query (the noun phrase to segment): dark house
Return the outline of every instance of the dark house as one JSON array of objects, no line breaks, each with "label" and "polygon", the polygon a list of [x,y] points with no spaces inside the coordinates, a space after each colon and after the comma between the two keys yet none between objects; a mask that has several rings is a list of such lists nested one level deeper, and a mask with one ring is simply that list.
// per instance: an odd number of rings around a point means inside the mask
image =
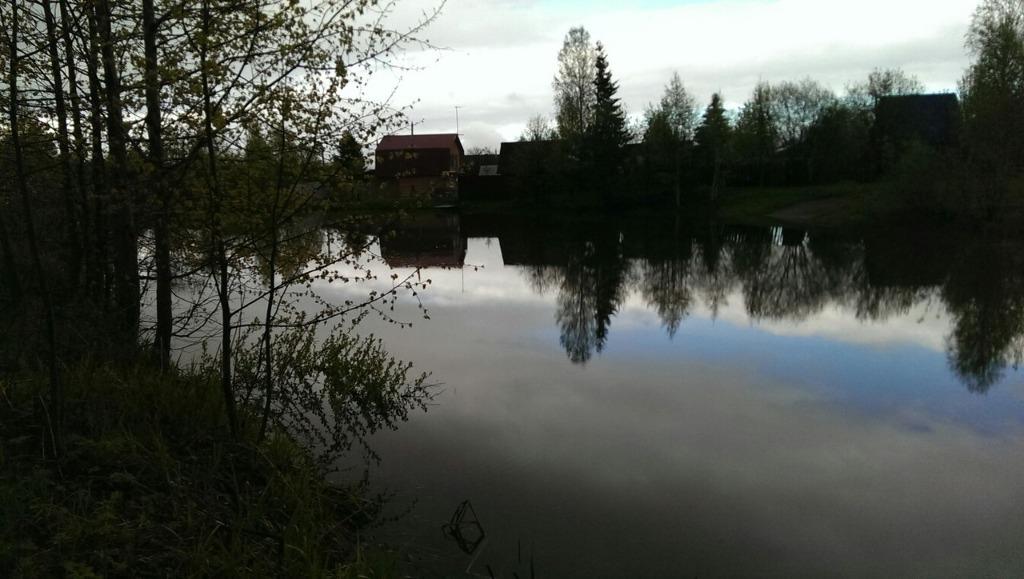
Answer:
[{"label": "dark house", "polygon": [[460,171],[465,153],[461,142],[457,134],[434,134],[432,135],[393,135],[384,137],[377,147],[375,156],[376,166],[375,174],[380,179],[390,179],[404,177],[439,177]]},{"label": "dark house", "polygon": [[568,177],[567,148],[562,141],[554,140],[526,141],[502,143],[500,149],[499,172],[503,179],[506,196],[513,198],[540,200],[565,191]]},{"label": "dark house", "polygon": [[481,154],[479,155],[466,155],[464,163],[462,173],[459,177],[458,187],[460,200],[469,201],[491,201],[505,199],[507,193],[503,179],[499,174],[500,155],[494,154]]},{"label": "dark house", "polygon": [[498,164],[498,169],[501,174],[519,177],[542,175],[561,172],[564,168],[564,152],[561,140],[521,140],[516,142],[503,142]]},{"label": "dark house", "polygon": [[457,134],[431,134],[425,135],[394,135],[384,137],[377,147],[375,157],[375,177],[386,186],[382,190],[396,193],[404,197],[430,197],[436,200],[450,200],[457,197],[457,176],[462,166],[465,154],[462,144]]},{"label": "dark house", "polygon": [[564,169],[563,148],[561,141],[553,140],[537,141],[506,142],[501,144],[499,159],[499,173],[504,176],[525,177],[533,177],[558,173]]},{"label": "dark house", "polygon": [[931,94],[882,97],[875,107],[875,123],[872,133],[872,148],[879,157],[880,167],[884,170],[901,157],[913,142],[940,151],[955,147],[959,139],[960,109],[958,98],[952,94]]}]

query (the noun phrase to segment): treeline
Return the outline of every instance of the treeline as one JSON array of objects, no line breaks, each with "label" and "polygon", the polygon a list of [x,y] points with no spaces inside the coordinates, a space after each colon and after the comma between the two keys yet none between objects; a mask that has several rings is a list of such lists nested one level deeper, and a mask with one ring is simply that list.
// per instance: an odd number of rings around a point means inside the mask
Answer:
[{"label": "treeline", "polygon": [[[141,338],[151,345],[157,365],[166,369],[172,366],[171,345],[180,326],[172,310],[172,286],[195,275],[215,277],[222,312],[225,397],[230,402],[232,329],[241,313],[229,303],[234,271],[243,257],[258,253],[270,263],[271,273],[264,297],[274,303],[274,264],[280,230],[297,219],[316,198],[317,183],[358,179],[363,171],[360,144],[395,120],[398,112],[363,98],[360,89],[373,69],[411,43],[436,12],[406,30],[385,28],[382,10],[373,0],[300,3],[270,0],[204,0],[189,4],[168,0],[72,2],[68,0],[12,1],[2,4],[6,124],[0,133],[4,177],[0,195],[0,250],[4,299],[43,308],[49,356],[60,356],[58,308],[73,301],[81,311],[92,312],[115,350],[133,357]],[[146,299],[152,299],[155,324],[142,324]],[[190,249],[197,261],[172,256],[175,249]],[[53,396],[59,418],[59,376],[54,376]]]},{"label": "treeline", "polygon": [[[366,98],[362,86],[408,46],[430,47],[418,35],[443,6],[400,30],[387,25],[393,3],[370,0],[196,0],[94,0],[10,0],[0,4],[3,126],[0,132],[0,381],[31,384],[42,371],[48,390],[23,397],[33,429],[8,435],[31,438],[56,469],[87,433],[108,428],[87,417],[89,403],[119,407],[120,401],[95,399],[70,379],[81,365],[120,368],[135,380],[132,368],[141,363],[151,376],[138,382],[173,384],[176,375],[192,386],[217,388],[223,439],[256,448],[274,436],[287,435],[308,450],[335,454],[418,403],[423,385],[374,342],[341,336],[313,341],[315,329],[393,300],[409,280],[396,280],[389,291],[343,304],[326,304],[316,316],[304,316],[292,306],[293,288],[309,288],[315,279],[334,279],[335,266],[352,262],[362,246],[341,253],[308,234],[324,224],[323,188],[348,186],[363,175],[361,145],[399,119],[399,111]],[[373,409],[345,410],[360,396],[373,401]],[[305,391],[309,382],[324,383],[323,396]],[[78,393],[72,405],[65,394],[69,389]],[[213,433],[203,444],[219,445]],[[210,400],[205,392],[189,399]]]},{"label": "treeline", "polygon": [[753,186],[821,184],[847,180],[869,180],[878,174],[880,166],[871,153],[879,136],[874,134],[876,105],[885,97],[920,93],[924,88],[918,80],[898,69],[873,71],[865,82],[852,85],[842,97],[812,79],[758,84],[747,102],[733,115],[724,109],[724,96],[716,93],[702,113],[697,110],[695,99],[688,94],[678,75],[672,77],[659,104],[648,108],[639,138],[651,182],[647,184],[655,188],[706,186],[713,198],[724,184]]},{"label": "treeline", "polygon": [[[582,27],[570,31],[558,58],[559,70],[554,82],[555,112],[553,123],[541,116],[530,119],[521,141],[559,143],[535,148],[511,169],[517,175],[544,176],[553,186],[524,178],[523,187],[538,188],[542,197],[556,189],[612,190],[667,194],[680,203],[688,199],[714,199],[724,186],[779,186],[891,180],[910,203],[945,210],[995,211],[1012,191],[1019,191],[1023,169],[1024,109],[1024,6],[1012,0],[983,0],[972,20],[966,44],[974,60],[960,84],[959,99],[954,95],[921,95],[925,88],[917,78],[898,69],[877,69],[865,80],[849,85],[842,96],[810,78],[776,83],[760,82],[738,111],[725,110],[725,96],[715,93],[702,111],[677,73],[671,77],[659,102],[648,106],[640,125],[630,126],[619,102],[604,50]],[[899,101],[887,97],[913,97]]]}]

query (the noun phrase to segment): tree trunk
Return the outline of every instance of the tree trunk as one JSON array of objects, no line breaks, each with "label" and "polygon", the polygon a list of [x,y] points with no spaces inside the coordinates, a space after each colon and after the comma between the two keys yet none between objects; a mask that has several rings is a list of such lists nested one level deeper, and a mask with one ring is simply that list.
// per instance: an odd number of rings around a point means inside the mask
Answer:
[{"label": "tree trunk", "polygon": [[207,54],[208,33],[210,29],[211,17],[208,0],[203,0],[201,12],[202,38],[200,44],[200,74],[202,89],[204,120],[204,138],[207,151],[209,176],[210,180],[209,193],[212,250],[218,278],[218,289],[222,328],[221,361],[221,384],[229,426],[233,436],[238,436],[238,421],[235,405],[232,370],[232,313],[230,305],[230,274],[226,246],[224,242],[221,209],[221,198],[213,120],[214,114],[209,80]]},{"label": "tree trunk", "polygon": [[89,92],[91,147],[91,152],[93,231],[93,250],[95,266],[92,279],[87,282],[105,310],[109,304],[112,277],[109,272],[108,246],[109,236],[106,215],[110,194],[102,136],[104,132],[103,123],[103,98],[99,76],[99,35],[94,11],[90,6],[87,10],[89,33],[89,52],[86,62],[89,81]]},{"label": "tree trunk", "polygon": [[264,334],[263,338],[265,371],[264,378],[264,404],[258,437],[259,442],[264,439],[268,426],[272,406],[273,394],[273,345],[272,324],[276,293],[276,264],[278,248],[277,217],[277,206],[275,198],[275,204],[270,226],[271,232],[271,243],[269,260],[269,289],[267,299],[266,316],[264,324]]},{"label": "tree trunk", "polygon": [[157,360],[161,369],[165,371],[169,369],[173,319],[171,283],[172,277],[170,251],[170,220],[171,208],[170,190],[164,183],[164,158],[163,154],[157,43],[158,26],[154,9],[154,0],[142,0],[145,61],[145,74],[146,124],[149,143],[150,185],[158,200],[157,216],[154,231],[155,245],[157,325],[154,346]]},{"label": "tree trunk", "polygon": [[83,265],[86,288],[90,288],[89,280],[94,276],[95,263],[94,246],[91,239],[90,208],[86,184],[86,143],[82,126],[82,107],[77,78],[78,72],[71,28],[74,21],[67,0],[59,0],[59,6],[61,22],[61,31],[64,48],[71,108],[72,133],[74,138],[74,153],[76,169],[76,178],[79,208],[78,212],[81,248],[83,256]]},{"label": "tree trunk", "polygon": [[[677,150],[673,156],[675,168],[674,183],[675,206],[677,211],[681,208],[681,166],[682,162],[681,155],[681,151]],[[676,147],[681,150],[681,144],[677,144]]]},{"label": "tree trunk", "polygon": [[721,154],[716,146],[714,153],[712,176],[711,193],[710,197],[712,201],[716,200],[719,192],[721,172]]},{"label": "tree trunk", "polygon": [[269,285],[263,337],[265,368],[264,380],[265,392],[264,404],[258,438],[259,442],[263,440],[267,430],[272,407],[273,393],[273,338],[272,334],[273,322],[273,310],[276,294],[276,270],[279,245],[278,228],[278,216],[280,209],[281,194],[284,186],[284,166],[286,154],[286,135],[284,118],[282,115],[280,137],[280,143],[275,191],[269,226],[271,238],[269,260]]},{"label": "tree trunk", "polygon": [[123,346],[134,346],[137,336],[140,313],[140,283],[138,269],[137,234],[134,221],[134,200],[129,187],[128,179],[129,167],[126,136],[124,128],[120,78],[114,51],[109,0],[96,0],[95,5],[106,91],[108,148],[114,161],[112,180],[112,188],[114,205],[112,213],[117,216],[112,225],[114,248],[114,291],[116,308],[120,318]]},{"label": "tree trunk", "polygon": [[10,295],[15,303],[20,302],[22,295],[19,277],[9,234],[5,222],[4,215],[0,213],[0,253],[3,260],[3,279],[8,288]]},{"label": "tree trunk", "polygon": [[15,185],[20,195],[31,258],[39,287],[39,292],[45,312],[45,328],[48,351],[49,383],[50,407],[48,413],[50,426],[49,430],[54,454],[58,456],[62,453],[63,397],[58,364],[55,315],[46,273],[43,267],[34,222],[32,203],[28,190],[25,172],[18,114],[19,103],[18,86],[18,69],[19,65],[18,42],[19,23],[18,18],[18,0],[11,0],[11,20],[9,65],[10,69],[9,78],[10,101],[9,105],[10,137],[14,155]]},{"label": "tree trunk", "polygon": [[59,55],[56,25],[51,6],[51,0],[41,0],[45,20],[47,44],[57,123],[57,136],[59,156],[62,173],[62,189],[67,227],[67,251],[70,271],[69,280],[71,287],[77,286],[81,265],[81,236],[79,230],[79,221],[76,208],[77,196],[75,191],[77,184],[73,173],[70,155],[70,145],[68,133],[67,113]]}]

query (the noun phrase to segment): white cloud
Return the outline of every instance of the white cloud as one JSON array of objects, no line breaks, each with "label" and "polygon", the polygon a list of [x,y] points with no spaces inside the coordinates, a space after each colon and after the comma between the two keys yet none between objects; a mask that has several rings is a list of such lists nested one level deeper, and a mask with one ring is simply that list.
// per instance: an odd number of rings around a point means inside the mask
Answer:
[{"label": "white cloud", "polygon": [[[425,36],[445,51],[407,54],[404,61],[423,69],[404,73],[396,100],[416,104],[411,116],[424,124],[417,131],[454,131],[456,105],[462,106],[462,128],[467,146],[496,146],[497,138],[514,139],[532,114],[551,114],[551,82],[562,37],[571,26],[582,25],[605,44],[627,108],[635,113],[657,98],[669,74],[676,69],[702,102],[721,89],[732,107],[742,102],[758,79],[773,81],[810,75],[840,91],[848,82],[863,79],[872,68],[898,66],[920,77],[930,90],[953,90],[967,63],[962,37],[977,0],[861,0],[733,0],[643,8],[539,1],[515,2],[508,0],[452,0]],[[434,3],[427,0],[416,0],[400,6],[397,21],[409,21]],[[386,74],[376,91],[391,91],[390,77]]]}]

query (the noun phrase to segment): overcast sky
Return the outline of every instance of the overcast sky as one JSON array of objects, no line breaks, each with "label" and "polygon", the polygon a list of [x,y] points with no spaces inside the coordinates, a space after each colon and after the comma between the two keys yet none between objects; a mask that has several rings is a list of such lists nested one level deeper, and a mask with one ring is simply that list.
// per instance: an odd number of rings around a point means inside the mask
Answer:
[{"label": "overcast sky", "polygon": [[[441,17],[426,31],[430,41],[445,50],[408,53],[403,62],[417,69],[379,75],[374,90],[379,95],[390,93],[398,82],[394,103],[413,106],[408,116],[419,123],[416,133],[455,132],[457,104],[465,147],[496,146],[503,140],[516,140],[532,115],[553,116],[552,84],[558,51],[569,28],[581,25],[606,46],[613,75],[620,83],[620,95],[629,114],[639,115],[648,102],[656,101],[672,72],[677,71],[703,108],[713,91],[722,91],[730,108],[740,106],[759,79],[773,82],[810,76],[839,92],[851,81],[861,80],[875,67],[899,67],[919,77],[930,91],[953,91],[969,60],[963,47],[964,32],[978,0],[448,0]],[[395,21],[408,21],[435,4],[434,0],[402,0]]]}]

